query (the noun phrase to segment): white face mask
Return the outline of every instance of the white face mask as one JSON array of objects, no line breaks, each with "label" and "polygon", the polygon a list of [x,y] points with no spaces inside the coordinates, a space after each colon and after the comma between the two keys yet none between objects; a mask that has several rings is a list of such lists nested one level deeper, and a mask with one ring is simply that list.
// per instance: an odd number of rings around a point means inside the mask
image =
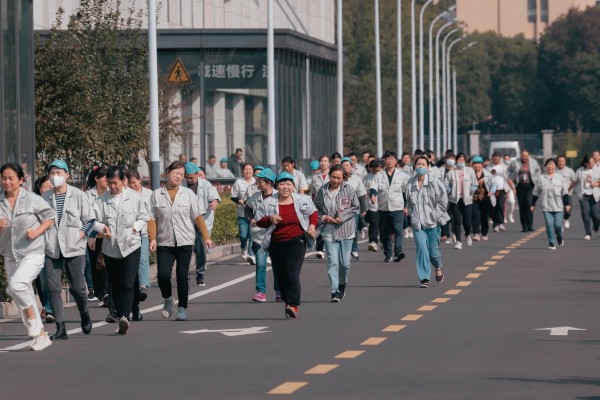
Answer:
[{"label": "white face mask", "polygon": [[63,176],[53,175],[51,178],[51,182],[55,188],[63,186],[63,185],[65,182],[65,177]]}]

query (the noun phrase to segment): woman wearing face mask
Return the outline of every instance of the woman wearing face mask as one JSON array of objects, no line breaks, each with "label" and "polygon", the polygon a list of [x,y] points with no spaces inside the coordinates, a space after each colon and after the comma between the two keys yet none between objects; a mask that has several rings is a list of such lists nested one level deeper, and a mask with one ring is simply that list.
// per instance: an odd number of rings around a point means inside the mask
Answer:
[{"label": "woman wearing face mask", "polygon": [[356,233],[356,217],[360,210],[359,200],[355,191],[344,179],[345,175],[343,167],[335,166],[330,169],[329,176],[329,182],[324,184],[315,198],[315,205],[318,211],[319,223],[316,234],[321,234],[327,255],[327,264],[331,295],[331,302],[340,302],[344,297],[349,274],[352,246]]},{"label": "woman wearing face mask", "polygon": [[473,199],[472,195],[477,186],[477,179],[473,169],[465,165],[466,161],[466,156],[463,152],[456,155],[456,168],[452,170],[446,175],[445,182],[448,194],[449,205],[448,210],[452,219],[452,229],[456,239],[455,249],[462,249],[461,234],[462,236],[462,228],[464,228],[466,240],[468,246],[472,245],[471,231],[472,217],[472,205]]},{"label": "woman wearing face mask", "polygon": [[596,168],[594,158],[588,155],[584,155],[581,166],[576,172],[575,181],[570,184],[569,189],[570,192],[576,185],[580,200],[581,214],[585,231],[584,240],[591,240],[593,220],[600,220],[600,168]]},{"label": "woman wearing face mask", "polygon": [[406,189],[407,205],[413,226],[413,230],[416,246],[416,268],[421,288],[428,288],[431,275],[431,264],[435,268],[436,281],[441,282],[445,279],[439,247],[441,226],[447,223],[450,219],[446,211],[448,200],[446,189],[442,181],[433,177],[428,173],[429,167],[427,157],[420,156],[415,159],[415,175],[408,182]]},{"label": "woman wearing face mask", "polygon": [[540,176],[535,185],[533,192],[533,200],[530,209],[533,213],[535,209],[535,205],[540,197],[542,200],[542,209],[545,221],[547,235],[549,243],[548,249],[552,250],[556,250],[556,245],[563,246],[564,242],[562,235],[563,214],[564,210],[570,211],[570,207],[567,187],[561,175],[556,172],[557,163],[555,159],[550,158],[544,163],[547,173]]},{"label": "woman wearing face mask", "polygon": [[[294,176],[288,172],[281,172],[276,179],[278,195],[266,198],[259,207],[256,216],[257,226],[267,229],[261,246],[264,250],[268,250],[272,260],[272,264],[285,306],[285,312],[286,318],[296,319],[301,295],[300,275],[308,240],[306,233],[313,240],[316,235],[315,227],[318,221],[318,213],[310,197],[295,193]],[[308,247],[312,247],[312,241]]]},{"label": "woman wearing face mask", "polygon": [[[444,159],[443,157],[443,161],[444,167],[441,176],[442,181],[445,181],[446,177],[451,170],[455,169],[455,155],[449,152]],[[447,244],[452,244],[453,240],[451,230],[451,221],[449,221],[441,227],[441,241],[443,241]]]},{"label": "woman wearing face mask", "polygon": [[250,226],[244,215],[244,196],[249,187],[255,184],[254,171],[252,164],[247,163],[242,166],[243,177],[235,181],[231,191],[231,199],[236,205],[236,210],[240,241],[242,253],[241,258],[246,261],[253,259],[252,253],[248,251],[252,242],[251,235]]},{"label": "woman wearing face mask", "polygon": [[125,173],[122,167],[115,166],[109,168],[107,172],[107,182],[109,190],[100,196],[94,204],[94,210],[96,222],[94,228],[98,233],[102,232],[105,238],[103,242],[101,251],[106,265],[112,290],[112,294],[119,322],[116,334],[125,335],[129,327],[129,317],[132,312],[134,300],[134,290],[139,290],[135,283],[139,285],[138,274],[141,252],[141,233],[150,217],[144,199],[127,188],[124,183]]}]

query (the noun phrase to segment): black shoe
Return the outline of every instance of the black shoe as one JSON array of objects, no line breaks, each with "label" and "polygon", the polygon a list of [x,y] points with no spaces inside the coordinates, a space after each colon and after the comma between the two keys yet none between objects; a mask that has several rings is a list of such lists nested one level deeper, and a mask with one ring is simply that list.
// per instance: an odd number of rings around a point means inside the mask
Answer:
[{"label": "black shoe", "polygon": [[427,280],[423,280],[422,282],[421,280],[420,288],[428,288],[429,286],[429,281]]},{"label": "black shoe", "polygon": [[564,241],[562,237],[557,237],[557,241],[559,246],[563,246],[564,245]]},{"label": "black shoe", "polygon": [[148,297],[148,295],[145,287],[140,287],[139,290],[139,301],[145,301]]},{"label": "black shoe", "polygon": [[49,338],[53,341],[60,340],[67,340],[68,338],[67,332],[66,330],[65,323],[63,322],[57,322],[56,324],[57,328],[56,333]]},{"label": "black shoe", "polygon": [[98,301],[98,299],[95,294],[94,290],[90,290],[88,293],[88,301]]},{"label": "black shoe", "polygon": [[196,282],[198,286],[205,286],[205,283],[204,276],[199,276],[198,278],[197,276]]},{"label": "black shoe", "polygon": [[534,232],[535,231],[533,227],[529,227],[528,230],[530,232]]},{"label": "black shoe", "polygon": [[115,314],[111,313],[109,313],[105,319],[105,322],[110,323],[116,323],[119,321],[119,317]]},{"label": "black shoe", "polygon": [[399,262],[403,259],[405,258],[405,254],[402,252],[401,252],[397,254],[396,255],[394,258],[394,262]]},{"label": "black shoe", "polygon": [[341,284],[338,286],[339,298],[340,300],[344,299],[345,295],[346,284]]},{"label": "black shoe", "polygon": [[340,302],[340,293],[336,291],[336,292],[331,294],[331,298],[330,302],[335,303]]},{"label": "black shoe", "polygon": [[387,257],[387,255],[384,259],[385,264],[386,263],[388,263],[392,262],[392,258],[391,256]]},{"label": "black shoe", "polygon": [[89,312],[86,311],[85,313],[81,315],[81,327],[84,334],[89,334],[92,330],[92,322],[90,317]]},{"label": "black shoe", "polygon": [[139,305],[134,305],[132,308],[132,320],[135,321],[141,321],[143,320],[143,316],[140,311]]},{"label": "black shoe", "polygon": [[102,299],[102,300],[98,302],[98,306],[102,307],[103,308],[109,308],[109,295],[107,294],[105,294]]},{"label": "black shoe", "polygon": [[529,231],[529,229],[527,228],[523,228],[521,231],[521,233],[524,233]]}]

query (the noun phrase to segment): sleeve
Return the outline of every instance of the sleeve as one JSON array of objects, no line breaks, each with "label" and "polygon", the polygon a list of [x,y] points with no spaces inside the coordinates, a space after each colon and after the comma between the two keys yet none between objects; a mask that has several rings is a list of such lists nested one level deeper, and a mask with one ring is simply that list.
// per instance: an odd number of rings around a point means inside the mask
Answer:
[{"label": "sleeve", "polygon": [[303,173],[300,173],[299,186],[299,190],[309,191],[309,186],[305,176]]},{"label": "sleeve", "polygon": [[534,186],[532,193],[535,196],[539,197],[541,193],[541,189],[538,181]]},{"label": "sleeve", "polygon": [[[153,192],[150,199],[149,208],[150,218],[155,221],[158,219],[157,216],[156,208],[157,204],[157,198],[156,191],[153,191]],[[156,231],[156,223],[155,225],[155,233]]]},{"label": "sleeve", "polygon": [[369,195],[372,196],[377,196],[378,190],[378,184],[379,174],[376,174],[372,179],[370,184],[369,187]]},{"label": "sleeve", "polygon": [[266,228],[270,226],[271,224],[269,217],[267,214],[265,203],[267,203],[263,201],[259,206],[256,211],[255,215],[255,219],[257,222],[257,226],[258,226],[262,228]]},{"label": "sleeve", "polygon": [[93,209],[93,205],[90,201],[89,197],[83,193],[80,193],[81,209],[81,221],[83,226],[95,219],[95,214]]},{"label": "sleeve", "polygon": [[324,195],[322,190],[319,190],[315,198],[314,202],[316,209],[317,207],[319,221],[321,221],[323,217],[327,215],[327,212],[324,201]]},{"label": "sleeve", "polygon": [[139,197],[137,200],[138,204],[137,205],[137,217],[136,221],[133,226],[137,232],[142,231],[144,227],[150,219],[150,215],[145,204],[144,198]]},{"label": "sleeve", "polygon": [[201,233],[203,239],[205,240],[209,240],[211,239],[206,224],[202,215],[196,217],[194,221],[195,225],[200,233]]},{"label": "sleeve", "polygon": [[240,192],[240,187],[239,180],[237,180],[233,183],[235,184],[232,186],[230,198],[236,205],[240,198],[241,199],[243,194],[241,193]]},{"label": "sleeve", "polygon": [[208,198],[209,202],[216,200],[219,202],[221,202],[221,198],[216,188],[211,184],[210,183],[208,194]]},{"label": "sleeve", "polygon": [[188,190],[188,196],[190,199],[190,215],[192,220],[197,220],[198,216],[202,216],[204,214],[198,198],[192,191]]},{"label": "sleeve", "polygon": [[33,197],[35,195],[33,203],[35,207],[35,212],[41,222],[56,219],[56,212],[43,198],[36,194],[32,193]]}]

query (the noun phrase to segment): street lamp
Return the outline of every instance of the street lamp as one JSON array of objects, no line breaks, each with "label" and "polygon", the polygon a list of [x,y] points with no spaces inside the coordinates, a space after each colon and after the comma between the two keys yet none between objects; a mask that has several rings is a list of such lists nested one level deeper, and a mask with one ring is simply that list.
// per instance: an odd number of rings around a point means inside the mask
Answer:
[{"label": "street lamp", "polygon": [[[397,155],[401,155],[403,152],[403,80],[402,71],[403,73],[402,64],[402,26],[401,22],[402,18],[402,8],[401,0],[397,0]],[[378,152],[377,157],[381,157],[383,155]]]},{"label": "street lamp", "polygon": [[377,145],[377,152],[380,156],[383,152],[382,129],[382,116],[381,93],[380,48],[379,25],[379,0],[375,0],[375,40],[376,48],[375,46],[376,66],[376,111]]},{"label": "street lamp", "polygon": [[342,19],[342,4],[343,0],[337,0],[337,78],[337,127],[336,134],[337,132],[336,145],[337,151],[341,154],[343,154],[343,78],[343,42]]},{"label": "street lamp", "polygon": [[438,31],[436,35],[435,53],[435,57],[436,89],[436,113],[436,127],[435,131],[436,141],[436,149],[438,156],[441,156],[441,145],[440,141],[441,133],[441,129],[440,90],[440,71],[439,48],[439,43],[441,34],[444,29],[450,26],[455,22],[452,20],[443,25]]},{"label": "street lamp", "polygon": [[160,188],[160,175],[159,128],[158,82],[157,47],[156,14],[156,0],[148,0],[148,48],[149,56],[148,60],[149,64],[149,87],[150,147],[150,170],[151,186],[153,190]]},{"label": "street lamp", "polygon": [[446,35],[442,41],[442,45],[441,49],[442,53],[442,65],[441,63],[442,76],[442,129],[441,133],[443,140],[444,151],[448,149],[448,143],[446,142],[447,134],[447,127],[446,123],[448,115],[447,116],[448,93],[447,88],[446,57],[446,42],[454,33],[458,32],[458,28],[455,28],[446,34]]},{"label": "street lamp", "polygon": [[420,12],[419,21],[419,62],[420,60],[419,69],[419,147],[424,150],[424,104],[423,81],[423,72],[424,68],[423,63],[424,63],[423,50],[423,19],[426,8],[431,4],[433,0],[428,0],[422,7]]},{"label": "street lamp", "polygon": [[[454,148],[457,152],[456,146],[457,142],[456,136],[452,142],[452,126],[453,128],[452,119],[452,103],[456,104],[455,103],[455,99],[451,99],[450,86],[452,80],[450,66],[450,59],[452,48],[458,43],[463,40],[467,35],[465,34],[451,42],[446,51],[446,63],[444,67],[446,72],[447,98],[445,105],[446,105],[446,113],[447,119],[445,119],[445,127],[444,131],[446,136],[443,138],[445,143],[447,139],[447,142],[450,147],[454,142]],[[454,92],[454,97],[456,94]]]},{"label": "street lamp", "polygon": [[268,0],[267,37],[267,68],[268,74],[267,78],[268,94],[268,132],[267,141],[268,145],[267,158],[267,162],[269,167],[275,170],[276,164],[276,134],[275,125],[276,121],[275,116],[275,73],[274,50],[274,24],[273,20],[274,16],[273,3],[274,0]]},{"label": "street lamp", "polygon": [[417,131],[416,98],[416,64],[415,57],[416,59],[415,50],[415,0],[411,0],[411,85],[412,91],[411,89],[412,131],[412,150],[413,155],[417,147]]}]

